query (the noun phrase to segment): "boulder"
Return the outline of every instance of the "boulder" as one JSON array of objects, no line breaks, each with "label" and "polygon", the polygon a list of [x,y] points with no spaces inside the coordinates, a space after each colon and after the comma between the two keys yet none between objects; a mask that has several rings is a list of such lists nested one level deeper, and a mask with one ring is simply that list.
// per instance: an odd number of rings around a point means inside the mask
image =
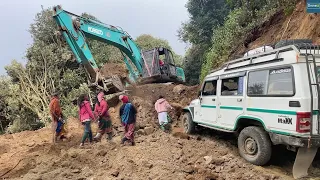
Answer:
[{"label": "boulder", "polygon": [[137,135],[145,135],[145,131],[143,129],[139,129],[137,132]]},{"label": "boulder", "polygon": [[144,130],[145,134],[148,135],[152,134],[154,132],[154,128],[152,127],[145,127]]}]

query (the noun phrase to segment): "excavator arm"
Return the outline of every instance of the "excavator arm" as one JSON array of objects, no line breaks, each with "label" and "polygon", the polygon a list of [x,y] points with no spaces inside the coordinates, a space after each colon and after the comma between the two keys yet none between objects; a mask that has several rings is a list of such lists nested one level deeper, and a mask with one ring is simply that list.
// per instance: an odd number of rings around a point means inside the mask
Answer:
[{"label": "excavator arm", "polygon": [[[101,74],[99,69],[94,59],[86,41],[88,37],[114,46],[120,50],[124,58],[123,59],[129,72],[129,79],[125,79],[128,84],[153,83],[159,83],[170,82],[183,83],[185,82],[185,78],[183,69],[175,66],[171,50],[161,47],[155,47],[154,49],[142,52],[130,35],[119,27],[108,25],[92,19],[79,16],[64,10],[59,6],[55,6],[53,17],[58,25],[59,31],[62,35],[71,49],[78,63],[82,64],[84,66],[90,77],[90,84],[100,89],[105,91],[110,94],[124,91],[124,86],[122,81],[119,76],[105,77]],[[160,62],[160,55],[165,61],[162,65]],[[136,67],[132,68],[132,63]]]},{"label": "excavator arm", "polygon": [[[90,76],[91,81],[94,85],[99,86],[99,82],[110,83],[110,81],[106,80],[100,72],[86,41],[86,38],[91,38],[114,46],[121,50],[121,51],[124,56],[124,61],[129,71],[130,78],[131,82],[136,82],[139,75],[143,74],[141,50],[134,42],[129,34],[120,28],[102,23],[91,19],[82,17],[66,11],[59,6],[54,6],[54,15],[53,17],[58,25],[60,31],[65,39],[67,43],[70,47],[78,63],[82,64],[85,68]],[[128,58],[133,63],[137,70],[134,70],[129,63]],[[108,88],[101,85],[99,87],[108,91]],[[123,87],[118,83],[119,92]]]}]

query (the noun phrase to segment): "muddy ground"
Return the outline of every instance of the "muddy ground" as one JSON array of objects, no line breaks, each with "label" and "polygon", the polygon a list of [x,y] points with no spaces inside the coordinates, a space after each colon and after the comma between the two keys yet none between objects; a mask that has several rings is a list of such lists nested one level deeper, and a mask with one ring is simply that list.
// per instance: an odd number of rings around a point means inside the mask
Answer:
[{"label": "muddy ground", "polygon": [[[51,144],[50,128],[46,128],[35,131],[28,131],[0,136],[0,178],[9,179],[115,179],[133,180],[144,179],[172,180],[195,179],[199,180],[212,179],[264,179],[292,179],[291,170],[296,153],[290,152],[281,147],[275,148],[274,152],[276,152],[269,165],[262,167],[252,165],[248,163],[239,156],[236,143],[236,138],[232,135],[204,129],[194,135],[188,136],[182,133],[179,126],[180,109],[196,96],[197,87],[178,86],[170,84],[144,85],[135,90],[130,92],[130,98],[139,111],[136,132],[136,146],[120,146],[120,140],[124,130],[119,124],[118,110],[119,106],[109,108],[114,126],[114,137],[111,143],[103,139],[100,143],[86,144],[84,148],[78,148],[82,133],[82,127],[77,119],[69,119],[67,123],[70,137],[68,141],[60,142],[55,145]],[[155,113],[153,109],[153,103],[156,97],[162,93],[176,107],[177,111],[170,114],[174,121],[173,133],[164,133],[158,129]],[[320,160],[319,155],[311,168],[311,177],[306,179],[317,179],[320,175]],[[93,124],[93,129],[95,133],[97,124]]]}]

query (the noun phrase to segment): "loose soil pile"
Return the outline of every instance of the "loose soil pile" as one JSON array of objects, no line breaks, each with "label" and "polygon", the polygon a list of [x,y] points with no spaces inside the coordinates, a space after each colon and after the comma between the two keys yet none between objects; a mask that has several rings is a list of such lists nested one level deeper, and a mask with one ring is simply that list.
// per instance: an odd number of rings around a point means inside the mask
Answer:
[{"label": "loose soil pile", "polygon": [[[0,156],[0,178],[11,179],[121,179],[129,180],[148,179],[172,179],[177,180],[190,179],[259,179],[263,180],[272,179],[292,179],[290,173],[295,154],[281,149],[276,151],[276,155],[267,167],[258,167],[248,163],[239,156],[236,145],[236,138],[231,135],[204,129],[194,135],[190,136],[183,134],[181,129],[175,127],[172,133],[165,133],[159,130],[155,113],[153,107],[153,103],[158,95],[164,95],[167,99],[178,110],[170,113],[175,125],[179,125],[179,118],[181,114],[181,108],[189,103],[191,99],[195,97],[198,87],[188,87],[181,85],[161,84],[143,85],[129,91],[130,98],[138,110],[136,138],[136,146],[120,146],[120,141],[124,130],[119,124],[118,112],[120,104],[115,107],[110,108],[110,112],[114,126],[114,138],[112,142],[107,142],[104,138],[101,142],[90,145],[86,144],[84,148],[78,148],[83,129],[77,119],[69,119],[67,123],[69,131],[69,140],[55,145],[51,144],[50,128],[46,128],[35,131],[28,131],[0,136],[1,147]],[[311,174],[314,178],[320,176],[319,156],[311,169]],[[93,124],[93,129],[96,133],[97,125]]]},{"label": "loose soil pile", "polygon": [[126,69],[125,64],[115,63],[108,63],[104,65],[100,70],[102,74],[106,77],[110,77],[114,75],[117,75],[122,78],[126,78],[128,74],[128,70]]}]

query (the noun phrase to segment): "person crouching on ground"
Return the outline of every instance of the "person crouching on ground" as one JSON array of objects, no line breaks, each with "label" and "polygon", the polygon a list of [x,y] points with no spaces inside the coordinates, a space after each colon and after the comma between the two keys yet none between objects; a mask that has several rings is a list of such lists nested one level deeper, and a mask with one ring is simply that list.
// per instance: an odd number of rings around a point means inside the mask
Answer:
[{"label": "person crouching on ground", "polygon": [[98,120],[98,124],[99,130],[95,137],[94,136],[94,140],[99,141],[100,141],[102,136],[106,133],[107,133],[108,137],[107,135],[108,140],[111,140],[112,138],[112,124],[108,111],[108,105],[105,99],[104,98],[104,94],[105,93],[101,92],[97,95],[97,100],[98,100],[95,106],[94,113]]},{"label": "person crouching on ground", "polygon": [[155,110],[156,110],[158,114],[158,118],[160,127],[162,130],[166,130],[166,126],[167,126],[169,122],[168,119],[168,108],[173,109],[173,107],[165,100],[163,96],[160,95],[154,106],[155,106]]},{"label": "person crouching on ground", "polygon": [[134,134],[136,118],[136,113],[137,113],[136,109],[133,104],[130,103],[128,97],[124,95],[120,95],[119,98],[123,103],[123,104],[120,108],[120,112],[121,122],[122,124],[125,128],[125,134],[121,142],[121,144],[123,144],[127,141],[128,141],[132,144],[130,145],[135,145],[134,138]]},{"label": "person crouching on ground", "polygon": [[53,139],[53,143],[55,144],[59,136],[61,140],[62,139],[65,138],[64,134],[66,133],[64,129],[64,120],[61,118],[63,117],[61,108],[59,100],[59,96],[58,92],[54,92],[52,95],[49,105],[50,114],[52,118],[52,125]]},{"label": "person crouching on ground", "polygon": [[88,96],[86,95],[82,95],[78,98],[79,114],[79,119],[84,127],[84,133],[81,142],[80,146],[83,146],[86,139],[89,138],[90,144],[92,141],[92,135],[91,124],[91,120],[95,120],[95,118],[91,109],[90,103],[88,100]]}]

